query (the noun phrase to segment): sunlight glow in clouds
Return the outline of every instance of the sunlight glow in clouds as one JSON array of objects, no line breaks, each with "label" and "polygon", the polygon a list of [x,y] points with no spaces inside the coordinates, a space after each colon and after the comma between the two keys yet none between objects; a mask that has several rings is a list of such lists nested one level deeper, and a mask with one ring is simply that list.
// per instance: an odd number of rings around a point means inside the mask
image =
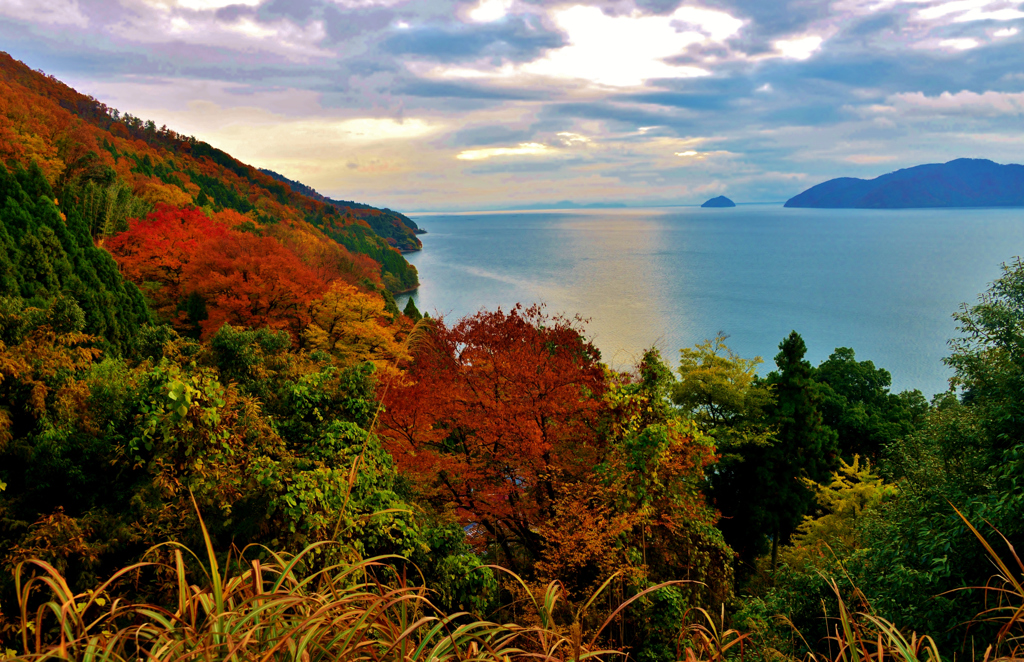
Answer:
[{"label": "sunlight glow in clouds", "polygon": [[980,44],[976,39],[970,38],[955,38],[940,41],[939,44],[942,47],[958,50],[967,50],[975,48]]},{"label": "sunlight glow in clouds", "polygon": [[[664,62],[665,58],[681,54],[689,47],[709,40],[722,41],[737,33],[743,22],[722,12],[682,7],[669,17],[645,16],[638,12],[625,16],[608,16],[596,7],[576,6],[553,13],[555,22],[567,34],[569,45],[549,52],[547,56],[523,67],[526,72],[553,77],[583,79],[602,85],[617,87],[637,86],[652,78],[687,78],[710,75],[701,67],[671,65]],[[697,28],[680,32],[676,26]]]},{"label": "sunlight glow in clouds", "polygon": [[[532,62],[517,66],[507,63],[490,68],[444,67],[433,69],[427,74],[446,78],[509,79],[528,75],[581,80],[606,87],[636,87],[651,79],[690,78],[710,75],[709,71],[699,66],[673,65],[664,60],[681,55],[692,45],[727,41],[739,32],[745,22],[721,11],[685,6],[668,16],[643,15],[638,9],[627,15],[608,16],[598,7],[577,5],[550,11],[550,17],[565,34],[568,45],[548,51],[546,55]],[[483,0],[469,15],[474,21],[495,20],[504,16],[515,0]]]},{"label": "sunlight glow in clouds", "polygon": [[570,132],[559,132],[557,135],[566,146],[572,146],[575,144],[586,144],[591,142],[590,139],[582,135]]},{"label": "sunlight glow in clouds", "polygon": [[785,57],[800,60],[805,60],[811,57],[820,47],[823,42],[823,38],[819,36],[807,36],[793,39],[775,41],[773,46]]},{"label": "sunlight glow in clouds", "polygon": [[1016,28],[1006,28],[995,31],[992,35],[997,38],[1002,38],[1014,36],[1020,31]]},{"label": "sunlight glow in clouds", "polygon": [[336,126],[337,130],[345,134],[347,139],[352,139],[372,141],[419,138],[433,132],[436,128],[424,120],[416,119],[406,119],[400,122],[392,119],[360,118],[341,121]]},{"label": "sunlight glow in clouds", "polygon": [[469,13],[470,20],[479,22],[492,22],[504,18],[513,4],[513,0],[480,0],[479,4]]},{"label": "sunlight glow in clouds", "polygon": [[482,160],[499,156],[523,156],[542,155],[551,153],[550,148],[544,144],[536,143],[521,143],[518,147],[510,148],[487,148],[466,150],[458,154],[456,158],[462,160]]}]

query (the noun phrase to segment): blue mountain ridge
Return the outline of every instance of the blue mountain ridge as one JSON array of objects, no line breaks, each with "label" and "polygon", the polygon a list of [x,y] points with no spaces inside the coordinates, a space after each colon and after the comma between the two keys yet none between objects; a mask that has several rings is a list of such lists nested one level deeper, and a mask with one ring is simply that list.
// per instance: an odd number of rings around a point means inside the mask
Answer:
[{"label": "blue mountain ridge", "polygon": [[1024,165],[1011,164],[1001,165],[989,160],[960,158],[944,164],[927,164],[899,170],[870,180],[844,177],[827,181],[810,188],[787,201],[784,207],[823,208],[869,208],[888,209],[911,208],[1004,207],[1024,206]]}]

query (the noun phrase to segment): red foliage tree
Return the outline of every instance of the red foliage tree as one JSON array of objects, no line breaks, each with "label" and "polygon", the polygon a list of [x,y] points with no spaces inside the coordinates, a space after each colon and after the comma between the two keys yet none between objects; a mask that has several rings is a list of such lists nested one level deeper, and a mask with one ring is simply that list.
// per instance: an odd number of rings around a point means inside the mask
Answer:
[{"label": "red foliage tree", "polygon": [[202,322],[203,337],[209,337],[226,323],[249,328],[265,327],[288,330],[296,339],[309,320],[308,304],[326,290],[327,284],[321,280],[292,253],[283,247],[276,239],[239,232],[232,232],[203,243],[186,265],[183,276],[187,289],[203,298],[206,304],[209,317]]},{"label": "red foliage tree", "polygon": [[416,479],[428,495],[442,504],[454,503],[459,519],[484,542],[496,541],[506,554],[505,562],[514,568],[521,550],[536,560],[543,544],[535,526],[551,516],[559,482],[588,474],[598,453],[595,430],[605,388],[604,372],[596,349],[582,337],[575,321],[543,314],[541,307],[515,307],[509,312],[481,312],[450,327],[439,321],[419,349],[408,374],[408,385],[387,392],[382,424],[387,442],[400,467]]},{"label": "red foliage tree", "polygon": [[106,246],[118,260],[125,276],[144,287],[162,316],[183,328],[195,323],[181,311],[186,298],[198,296],[205,306],[207,318],[201,321],[202,335],[207,338],[226,323],[246,327],[287,329],[296,338],[308,322],[310,301],[326,292],[329,283],[320,278],[295,255],[275,239],[236,230],[229,225],[230,218],[209,218],[200,209],[160,206],[145,219],[133,222],[128,231],[108,240]]},{"label": "red foliage tree", "polygon": [[117,260],[124,275],[137,284],[149,295],[158,313],[166,319],[174,318],[179,303],[188,293],[188,283],[183,282],[187,265],[202,244],[220,239],[232,232],[226,224],[215,222],[197,208],[178,208],[167,205],[161,205],[144,219],[133,221],[128,231],[107,240],[105,246]]}]

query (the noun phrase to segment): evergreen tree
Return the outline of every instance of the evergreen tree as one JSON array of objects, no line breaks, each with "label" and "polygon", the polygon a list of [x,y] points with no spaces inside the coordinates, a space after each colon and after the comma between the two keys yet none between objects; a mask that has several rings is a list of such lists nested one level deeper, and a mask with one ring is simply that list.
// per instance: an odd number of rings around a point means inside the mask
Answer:
[{"label": "evergreen tree", "polygon": [[423,317],[418,310],[412,297],[410,297],[407,302],[403,310],[403,314],[414,321],[419,321]]},{"label": "evergreen tree", "polygon": [[822,423],[822,416],[817,407],[818,397],[810,363],[804,359],[806,346],[800,335],[794,330],[780,345],[780,353],[774,358],[779,370],[768,375],[765,381],[773,388],[777,400],[768,409],[769,419],[776,428],[776,442],[765,453],[764,462],[759,469],[763,476],[763,484],[769,487],[770,507],[766,509],[766,524],[772,536],[772,564],[775,565],[779,543],[787,541],[813,505],[815,495],[798,480],[805,477],[818,482],[825,480],[837,457],[837,434]]},{"label": "evergreen tree", "polygon": [[44,174],[36,161],[34,159],[27,170],[23,169],[20,165],[16,167],[14,174],[22,190],[33,200],[38,198],[44,196],[52,200],[55,197],[53,191]]},{"label": "evergreen tree", "polygon": [[18,268],[22,276],[22,295],[27,298],[38,296],[47,297],[59,291],[60,285],[46,250],[34,233],[28,232],[21,237],[21,253]]},{"label": "evergreen tree", "polygon": [[716,338],[699,343],[694,348],[681,349],[680,380],[673,385],[672,400],[701,430],[714,438],[720,460],[708,472],[708,495],[712,503],[723,515],[718,526],[729,545],[739,556],[742,563],[749,564],[766,551],[770,531],[766,525],[767,510],[772,502],[770,487],[759,473],[769,446],[774,443],[773,429],[765,423],[765,410],[773,400],[772,390],[757,380],[756,370],[762,359],[742,359],[725,344],[726,336],[719,334]]}]

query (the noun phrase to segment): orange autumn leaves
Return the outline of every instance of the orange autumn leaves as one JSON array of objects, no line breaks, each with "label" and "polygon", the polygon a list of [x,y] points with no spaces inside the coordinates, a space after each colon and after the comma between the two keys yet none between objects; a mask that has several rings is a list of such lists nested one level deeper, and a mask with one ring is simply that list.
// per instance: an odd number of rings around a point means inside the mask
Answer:
[{"label": "orange autumn leaves", "polygon": [[542,543],[534,529],[556,497],[556,484],[587,466],[604,389],[604,377],[597,350],[583,339],[569,321],[556,317],[547,328],[539,328],[545,320],[537,306],[525,310],[518,306],[509,313],[485,311],[449,327],[438,323],[422,346],[408,373],[410,384],[387,394],[382,422],[390,449],[402,469],[420,479],[434,500],[454,505],[461,522],[476,528],[481,536],[509,548],[520,545],[536,555]]},{"label": "orange autumn leaves", "polygon": [[387,448],[424,499],[442,511],[450,511],[481,549],[498,549],[498,562],[517,571],[560,580],[577,598],[600,585],[611,569],[629,567],[647,576],[660,576],[657,564],[630,558],[624,551],[643,544],[652,560],[680,556],[688,566],[700,552],[692,526],[712,527],[717,515],[705,503],[698,487],[716,452],[709,439],[671,414],[665,392],[672,374],[653,354],[635,376],[614,373],[601,364],[599,352],[581,336],[578,321],[544,315],[541,307],[516,307],[508,312],[481,312],[450,327],[439,321],[418,348],[405,380],[386,392],[379,426]]},{"label": "orange autumn leaves", "polygon": [[[160,317],[185,332],[197,330],[204,340],[226,324],[246,328],[268,328],[287,331],[299,347],[325,350],[355,362],[369,360],[384,366],[404,356],[396,335],[403,332],[400,323],[386,318],[382,297],[356,288],[357,278],[372,279],[370,265],[361,262],[335,243],[273,226],[258,228],[249,217],[227,210],[208,216],[196,207],[178,208],[162,205],[144,219],[134,220],[127,231],[106,241],[106,248],[115,256],[125,276],[139,285]],[[276,231],[291,247],[272,235]]]}]

